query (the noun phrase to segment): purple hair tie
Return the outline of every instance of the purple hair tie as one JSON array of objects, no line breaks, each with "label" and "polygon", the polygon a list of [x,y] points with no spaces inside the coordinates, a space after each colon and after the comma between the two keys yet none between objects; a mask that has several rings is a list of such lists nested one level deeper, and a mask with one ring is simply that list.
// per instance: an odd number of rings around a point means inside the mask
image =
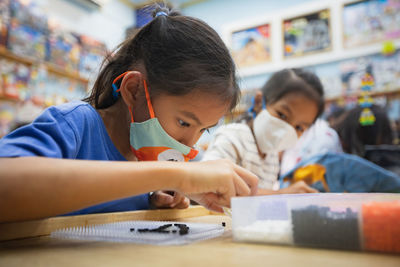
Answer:
[{"label": "purple hair tie", "polygon": [[160,11],[156,13],[155,18],[157,18],[159,16],[168,16],[168,14],[167,13],[163,11]]}]

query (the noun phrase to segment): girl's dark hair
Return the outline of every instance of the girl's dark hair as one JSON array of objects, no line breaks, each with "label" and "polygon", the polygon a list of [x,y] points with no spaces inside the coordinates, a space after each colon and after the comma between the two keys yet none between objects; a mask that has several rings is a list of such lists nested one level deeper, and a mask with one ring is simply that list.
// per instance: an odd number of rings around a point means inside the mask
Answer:
[{"label": "girl's dark hair", "polygon": [[[147,79],[151,96],[163,93],[171,95],[184,95],[198,89],[217,96],[223,101],[229,101],[231,109],[235,107],[240,96],[240,92],[235,75],[235,66],[227,48],[216,32],[204,22],[198,19],[182,15],[165,7],[156,5],[153,12],[153,20],[145,26],[134,36],[122,43],[113,54],[107,57],[103,63],[102,69],[94,85],[90,95],[85,100],[98,109],[104,109],[114,104],[117,100],[112,97],[112,82],[119,75],[129,70],[133,70],[135,64],[143,64],[147,73]],[[165,14],[158,13],[165,12]]]},{"label": "girl's dark hair", "polygon": [[341,140],[344,152],[358,155],[362,157],[364,156],[365,149],[365,145],[372,145],[393,144],[393,135],[389,119],[384,108],[374,105],[370,108],[376,119],[374,125],[365,126],[361,125],[359,121],[363,108],[358,106],[348,111],[345,116],[334,128],[337,132]]},{"label": "girl's dark hair", "polygon": [[318,112],[315,120],[323,113],[324,109],[324,95],[323,88],[322,84],[319,79],[316,75],[310,72],[303,69],[295,68],[290,69],[284,69],[273,74],[271,77],[262,88],[264,98],[267,105],[275,103],[288,94],[292,93],[301,94],[315,101],[318,107]]}]

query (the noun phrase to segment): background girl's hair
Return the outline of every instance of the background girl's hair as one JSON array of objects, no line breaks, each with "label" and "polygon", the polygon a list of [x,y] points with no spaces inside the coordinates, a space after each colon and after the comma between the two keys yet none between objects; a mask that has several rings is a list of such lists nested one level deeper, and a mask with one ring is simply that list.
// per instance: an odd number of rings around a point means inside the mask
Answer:
[{"label": "background girl's hair", "polygon": [[337,131],[342,143],[344,152],[358,155],[362,157],[364,156],[365,149],[365,145],[372,145],[393,144],[393,135],[389,119],[384,108],[374,105],[369,109],[371,109],[376,119],[375,124],[368,126],[361,125],[359,121],[361,112],[362,112],[363,108],[359,106],[355,107],[347,112],[342,120],[337,124],[332,127]]},{"label": "background girl's hair", "polygon": [[284,69],[273,74],[271,77],[262,88],[263,95],[267,105],[272,104],[280,100],[281,98],[290,93],[294,93],[301,94],[315,101],[318,107],[318,112],[315,120],[323,113],[324,109],[324,95],[323,88],[322,84],[319,79],[316,75],[310,72],[303,69],[294,68],[292,69]]},{"label": "background girl's hair", "polygon": [[[135,64],[143,64],[145,68],[151,96],[163,93],[171,95],[185,95],[194,90],[200,90],[217,96],[224,102],[229,102],[231,110],[237,104],[240,94],[235,75],[235,66],[227,48],[216,32],[204,22],[198,19],[180,15],[177,11],[172,11],[167,8],[156,5],[153,14],[154,19],[145,26],[134,36],[122,43],[113,54],[107,57],[103,63],[101,71],[94,85],[90,95],[84,99],[98,109],[103,109],[113,105],[116,101],[112,95],[112,82],[114,78],[128,70],[133,70]],[[167,13],[156,16],[161,11]]]}]

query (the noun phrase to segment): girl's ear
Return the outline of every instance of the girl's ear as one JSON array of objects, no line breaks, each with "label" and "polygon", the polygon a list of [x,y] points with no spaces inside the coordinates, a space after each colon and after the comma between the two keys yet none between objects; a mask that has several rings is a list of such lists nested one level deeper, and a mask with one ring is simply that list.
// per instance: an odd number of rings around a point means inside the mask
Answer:
[{"label": "girl's ear", "polygon": [[257,90],[255,95],[254,97],[254,101],[255,105],[260,106],[262,106],[263,100],[263,96],[262,91],[258,90]]},{"label": "girl's ear", "polygon": [[138,99],[141,93],[143,94],[143,74],[137,71],[128,71],[124,76],[121,82],[120,89],[120,93],[123,100],[127,106],[131,108],[134,106]]},{"label": "girl's ear", "polygon": [[254,104],[253,109],[256,114],[257,114],[262,111],[263,105],[263,95],[261,91],[259,90],[257,90],[255,95],[254,98]]}]

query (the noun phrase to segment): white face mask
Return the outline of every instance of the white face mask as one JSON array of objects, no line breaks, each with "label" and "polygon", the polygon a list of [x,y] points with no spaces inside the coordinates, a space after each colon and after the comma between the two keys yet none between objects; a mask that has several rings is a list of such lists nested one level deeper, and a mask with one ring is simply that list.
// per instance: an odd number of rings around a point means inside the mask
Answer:
[{"label": "white face mask", "polygon": [[262,153],[268,153],[268,151],[275,151],[279,152],[293,147],[296,143],[298,138],[295,129],[289,124],[282,120],[272,116],[266,109],[263,109],[256,117],[254,120],[253,127],[255,137],[258,145]]}]

